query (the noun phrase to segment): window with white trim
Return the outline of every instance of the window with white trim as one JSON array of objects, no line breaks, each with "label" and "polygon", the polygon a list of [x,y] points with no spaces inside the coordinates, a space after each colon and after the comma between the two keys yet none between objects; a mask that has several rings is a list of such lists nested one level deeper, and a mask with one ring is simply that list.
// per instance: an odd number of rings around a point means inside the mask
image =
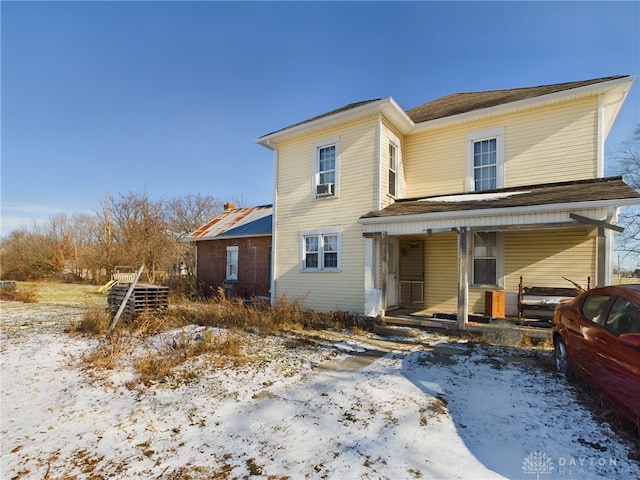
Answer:
[{"label": "window with white trim", "polygon": [[226,280],[230,280],[237,281],[238,277],[238,246],[228,246],[226,249],[227,254],[226,263]]},{"label": "window with white trim", "polygon": [[341,267],[341,247],[340,243],[341,237],[339,229],[314,230],[310,230],[301,232],[301,262],[303,271],[339,271]]},{"label": "window with white trim", "polygon": [[472,284],[476,286],[498,286],[501,284],[502,272],[502,264],[501,257],[503,238],[501,234],[497,232],[473,232],[473,236],[471,252]]},{"label": "window with white trim", "polygon": [[397,182],[398,160],[397,153],[398,149],[393,143],[389,143],[389,147],[388,170],[388,194],[394,197],[397,196]]},{"label": "window with white trim", "polygon": [[468,144],[467,153],[468,180],[467,185],[468,190],[473,191],[482,191],[498,189],[504,187],[504,127],[468,135],[467,140]]},{"label": "window with white trim", "polygon": [[338,195],[338,178],[339,144],[338,139],[333,139],[328,141],[317,143],[315,146],[314,171],[314,180],[313,184],[314,194],[314,198],[334,197]]}]

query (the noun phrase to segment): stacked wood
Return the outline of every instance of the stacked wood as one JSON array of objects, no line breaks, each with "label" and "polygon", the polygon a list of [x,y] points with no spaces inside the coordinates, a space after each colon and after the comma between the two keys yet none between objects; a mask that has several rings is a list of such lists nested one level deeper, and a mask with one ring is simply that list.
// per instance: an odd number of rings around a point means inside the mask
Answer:
[{"label": "stacked wood", "polygon": [[[148,311],[163,312],[167,310],[168,306],[168,301],[169,287],[144,284],[138,284],[134,288],[132,293],[127,301],[123,314],[129,318],[133,318],[143,312]],[[130,286],[128,285],[114,285],[109,292],[108,301],[108,310],[115,315],[126,296]]]}]

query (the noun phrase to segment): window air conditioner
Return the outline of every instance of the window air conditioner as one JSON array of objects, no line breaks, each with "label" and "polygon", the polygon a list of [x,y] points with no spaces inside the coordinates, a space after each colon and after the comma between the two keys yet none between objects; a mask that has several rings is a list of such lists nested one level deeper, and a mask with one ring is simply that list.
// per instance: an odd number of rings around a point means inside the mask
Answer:
[{"label": "window air conditioner", "polygon": [[316,194],[318,197],[325,196],[329,196],[334,195],[334,184],[330,183],[326,183],[328,184],[318,184],[316,187]]}]

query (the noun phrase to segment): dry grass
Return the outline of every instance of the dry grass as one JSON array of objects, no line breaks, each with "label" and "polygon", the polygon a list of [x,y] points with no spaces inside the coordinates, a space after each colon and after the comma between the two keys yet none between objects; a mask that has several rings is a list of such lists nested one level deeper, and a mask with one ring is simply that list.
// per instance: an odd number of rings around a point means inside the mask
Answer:
[{"label": "dry grass", "polygon": [[7,301],[15,301],[25,303],[36,303],[38,299],[37,289],[33,287],[24,287],[16,289],[8,288],[4,288],[0,289],[0,299]]}]

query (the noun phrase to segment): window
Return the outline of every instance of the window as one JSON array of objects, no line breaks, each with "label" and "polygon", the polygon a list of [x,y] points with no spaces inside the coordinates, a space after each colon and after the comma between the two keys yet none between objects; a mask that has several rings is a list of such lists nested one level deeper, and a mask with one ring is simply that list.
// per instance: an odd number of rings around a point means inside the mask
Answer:
[{"label": "window", "polygon": [[608,317],[605,327],[616,335],[619,335],[631,333],[640,333],[640,307],[629,300],[619,297],[615,300]]},{"label": "window", "polygon": [[586,319],[590,320],[596,323],[600,323],[602,321],[602,317],[609,302],[611,297],[608,295],[596,295],[588,295],[583,302],[582,307],[582,313]]},{"label": "window", "polygon": [[315,145],[314,176],[314,180],[313,184],[314,192],[314,198],[332,197],[338,194],[337,184],[338,176],[339,143],[337,139],[319,143]]},{"label": "window", "polygon": [[389,142],[389,156],[388,163],[389,161],[388,174],[388,194],[395,197],[397,194],[397,163],[398,165],[397,156],[397,147],[393,144]]},{"label": "window", "polygon": [[226,280],[238,280],[238,246],[231,246],[227,248],[226,271]]},{"label": "window", "polygon": [[500,271],[501,267],[500,257],[502,238],[497,232],[473,232],[472,259],[472,281],[473,285],[499,285],[502,276]]},{"label": "window", "polygon": [[323,230],[312,230],[301,232],[302,244],[302,270],[311,271],[324,271],[322,270],[336,271],[340,270],[340,236],[339,229],[327,229]]},{"label": "window", "polygon": [[468,173],[468,177],[467,186],[470,191],[483,191],[496,189],[504,187],[504,174],[503,169],[504,159],[503,144],[504,128],[496,129],[472,134],[468,136],[468,149],[467,153]]}]

